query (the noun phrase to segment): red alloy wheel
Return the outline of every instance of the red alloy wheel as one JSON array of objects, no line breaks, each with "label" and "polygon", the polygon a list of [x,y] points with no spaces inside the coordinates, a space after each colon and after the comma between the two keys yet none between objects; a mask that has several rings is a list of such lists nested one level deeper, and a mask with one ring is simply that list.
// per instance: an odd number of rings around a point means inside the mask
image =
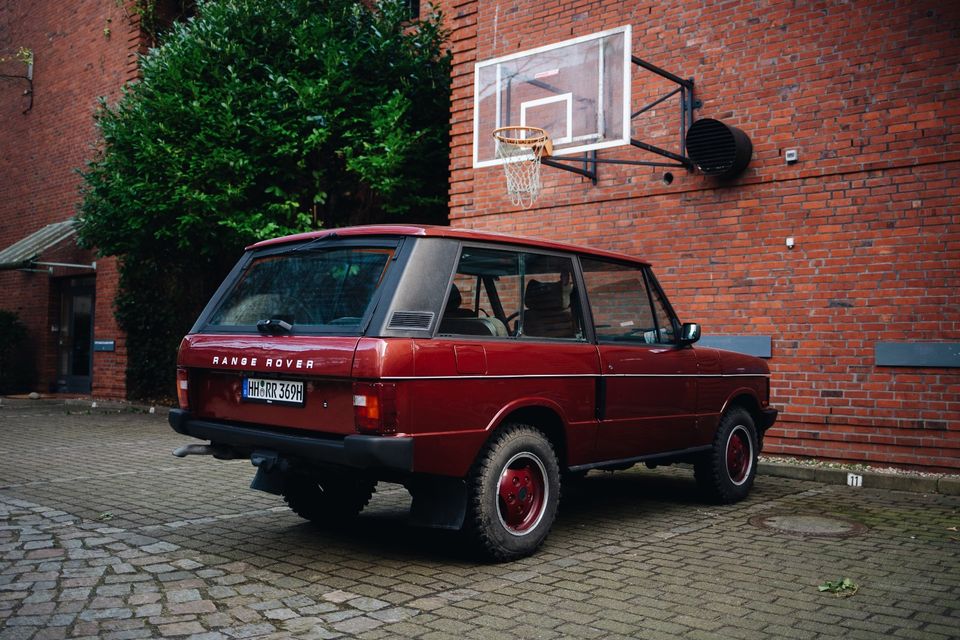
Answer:
[{"label": "red alloy wheel", "polygon": [[549,493],[545,480],[546,472],[541,460],[532,453],[524,452],[516,455],[506,464],[500,477],[498,489],[498,514],[501,522],[507,531],[515,535],[523,535],[535,528],[542,518]]},{"label": "red alloy wheel", "polygon": [[726,453],[726,461],[727,471],[730,479],[735,485],[739,485],[746,481],[752,469],[753,461],[752,445],[749,434],[744,426],[738,424],[731,432],[727,440]]}]

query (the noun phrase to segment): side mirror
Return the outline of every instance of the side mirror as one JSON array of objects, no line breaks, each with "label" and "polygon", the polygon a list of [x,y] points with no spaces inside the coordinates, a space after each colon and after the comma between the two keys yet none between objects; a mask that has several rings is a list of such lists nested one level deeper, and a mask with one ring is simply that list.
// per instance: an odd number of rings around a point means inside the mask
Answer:
[{"label": "side mirror", "polygon": [[680,345],[687,345],[697,342],[701,336],[701,326],[697,323],[683,323],[681,328]]}]

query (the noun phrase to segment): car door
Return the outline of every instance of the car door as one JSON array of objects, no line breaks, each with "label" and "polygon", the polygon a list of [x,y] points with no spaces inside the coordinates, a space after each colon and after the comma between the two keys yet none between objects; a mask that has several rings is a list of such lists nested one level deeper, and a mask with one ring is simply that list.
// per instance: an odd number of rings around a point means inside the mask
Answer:
[{"label": "car door", "polygon": [[581,258],[582,274],[591,312],[601,368],[597,414],[599,422],[596,452],[597,460],[616,460],[685,449],[695,440],[698,365],[693,348],[678,346],[679,325],[646,265],[618,263],[590,258]]},{"label": "car door", "polygon": [[448,288],[447,301],[434,339],[417,344],[416,360],[417,375],[431,378],[433,393],[421,388],[412,393],[413,410],[421,421],[460,431],[482,431],[497,423],[500,418],[524,407],[538,407],[558,414],[565,427],[565,462],[580,465],[590,460],[596,443],[595,384],[599,365],[595,346],[586,338],[579,298],[574,285],[575,259],[571,255],[524,249],[466,245],[462,250],[454,276]]}]

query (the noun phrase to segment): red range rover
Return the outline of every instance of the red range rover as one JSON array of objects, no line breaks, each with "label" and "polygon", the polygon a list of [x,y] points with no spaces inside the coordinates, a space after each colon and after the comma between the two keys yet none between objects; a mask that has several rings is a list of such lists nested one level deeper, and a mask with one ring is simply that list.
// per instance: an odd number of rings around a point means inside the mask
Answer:
[{"label": "red range rover", "polygon": [[698,324],[680,323],[647,263],[624,255],[556,243],[441,227],[367,226],[296,235],[257,243],[247,250],[180,345],[177,375],[180,408],[171,412],[169,421],[176,432],[210,442],[183,446],[176,455],[207,454],[222,459],[249,458],[258,469],[252,487],[282,495],[296,513],[314,522],[331,522],[354,516],[367,504],[378,480],[404,484],[413,496],[411,519],[419,525],[464,530],[486,555],[502,561],[530,554],[543,542],[556,516],[562,480],[592,469],[625,469],[636,463],[692,462],[698,484],[715,501],[734,502],[750,491],[764,434],[778,414],[769,404],[769,369],[761,359],[694,345],[701,333]]}]

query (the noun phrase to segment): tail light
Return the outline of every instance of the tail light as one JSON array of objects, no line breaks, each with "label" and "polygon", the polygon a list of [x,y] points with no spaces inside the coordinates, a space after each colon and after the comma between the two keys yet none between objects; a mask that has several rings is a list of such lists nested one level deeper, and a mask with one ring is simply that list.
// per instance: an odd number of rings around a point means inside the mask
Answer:
[{"label": "tail light", "polygon": [[189,395],[188,370],[183,367],[178,367],[176,373],[177,383],[177,396],[180,409],[189,410]]},{"label": "tail light", "polygon": [[396,385],[389,383],[353,383],[353,402],[356,432],[367,434],[384,434],[397,433]]}]

